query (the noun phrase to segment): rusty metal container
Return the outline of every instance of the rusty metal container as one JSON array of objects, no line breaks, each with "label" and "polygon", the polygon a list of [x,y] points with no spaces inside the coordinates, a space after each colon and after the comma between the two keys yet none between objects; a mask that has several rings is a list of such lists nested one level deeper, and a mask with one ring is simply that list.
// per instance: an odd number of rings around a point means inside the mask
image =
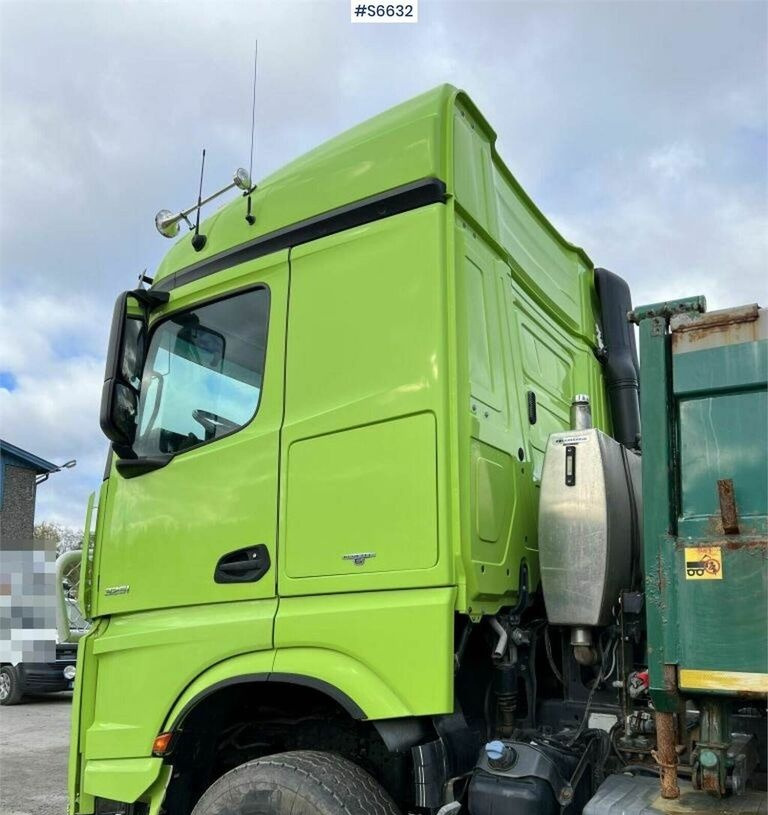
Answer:
[{"label": "rusty metal container", "polygon": [[641,334],[641,404],[643,435],[644,549],[651,695],[657,711],[679,712],[686,699],[694,699],[702,714],[693,760],[695,785],[721,796],[740,784],[728,754],[730,712],[739,698],[765,699],[768,684],[768,313],[754,305],[706,313],[702,297],[689,300],[645,307],[633,313]]}]

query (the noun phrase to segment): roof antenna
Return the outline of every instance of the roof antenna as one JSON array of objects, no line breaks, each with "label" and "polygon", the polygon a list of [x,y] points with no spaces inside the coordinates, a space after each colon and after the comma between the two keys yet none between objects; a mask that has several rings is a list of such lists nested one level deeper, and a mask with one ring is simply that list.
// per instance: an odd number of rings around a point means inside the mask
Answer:
[{"label": "roof antenna", "polygon": [[201,251],[207,242],[206,236],[199,233],[200,219],[200,214],[202,203],[202,189],[204,173],[205,159],[206,151],[203,147],[202,154],[201,170],[200,177],[199,192],[196,217],[195,232],[191,242],[195,251]]},{"label": "roof antenna", "polygon": [[145,267],[142,272],[138,276],[138,289],[145,289],[145,284],[152,285],[153,281],[153,277],[147,275],[148,267]]},{"label": "roof antenna", "polygon": [[[256,88],[257,72],[258,41],[256,39],[254,51],[254,64],[252,94],[252,110],[251,133],[249,173],[249,179],[253,179],[253,165],[254,145],[255,123]],[[245,218],[249,225],[253,225],[256,217],[252,215],[252,207],[251,194],[256,185],[253,185],[245,194],[247,197],[247,212]]]}]

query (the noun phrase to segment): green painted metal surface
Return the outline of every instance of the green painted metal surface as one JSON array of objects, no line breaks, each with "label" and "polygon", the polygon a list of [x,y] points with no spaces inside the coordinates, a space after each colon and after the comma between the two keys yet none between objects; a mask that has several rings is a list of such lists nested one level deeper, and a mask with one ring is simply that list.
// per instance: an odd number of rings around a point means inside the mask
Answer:
[{"label": "green painted metal surface", "polygon": [[456,590],[452,587],[387,592],[386,598],[375,592],[282,598],[275,628],[275,674],[301,674],[327,682],[357,703],[368,719],[381,719],[453,711],[453,612]]},{"label": "green painted metal surface", "polygon": [[[766,539],[768,508],[768,340],[728,342],[728,319],[686,326],[687,338],[675,348],[665,316],[641,319],[641,404],[643,431],[644,532],[649,656],[652,698],[659,709],[674,710],[678,703],[677,675],[685,694],[750,692],[765,686],[768,672],[768,543]],[[728,499],[731,488],[734,501],[732,511]]]},{"label": "green painted metal surface", "polygon": [[[479,617],[516,602],[521,561],[527,563],[532,586],[538,582],[537,522],[538,480],[548,434],[568,427],[568,407],[574,392],[590,393],[596,426],[611,430],[601,367],[594,355],[597,308],[591,260],[559,235],[521,189],[495,151],[495,133],[463,92],[443,85],[337,137],[259,183],[253,198],[254,226],[245,223],[245,201],[239,197],[201,224],[208,243],[198,254],[185,236],[172,248],[156,273],[156,281],[299,221],[419,179],[437,177],[446,184],[447,200],[367,224],[223,270],[172,289],[168,303],[152,312],[152,325],[204,302],[258,285],[270,288],[269,326],[262,396],[255,418],[233,434],[181,453],[163,468],[126,480],[114,466],[99,498],[90,611],[101,622],[80,648],[70,775],[71,808],[80,813],[92,812],[92,797],[82,785],[90,763],[148,758],[154,735],[173,723],[182,707],[215,682],[250,673],[292,673],[323,680],[343,690],[371,719],[450,712],[453,702],[453,613]],[[256,543],[268,547],[272,568],[258,583],[218,584],[211,579],[219,556]],[[110,792],[109,764],[97,764],[101,795]],[[144,795],[156,812],[162,795],[162,778]],[[528,421],[527,392],[537,395],[537,422]],[[131,772],[128,764],[113,774],[116,793]]]},{"label": "green painted metal surface", "polygon": [[151,753],[152,744],[176,699],[197,676],[216,662],[235,655],[262,650],[268,653],[272,645],[273,621],[278,601],[267,601],[246,601],[226,603],[203,604],[177,609],[161,609],[129,615],[113,615],[103,633],[90,640],[92,663],[89,667],[97,673],[92,702],[92,718],[88,721],[81,719],[83,748],[88,758],[112,758],[145,756]]},{"label": "green painted metal surface", "polygon": [[679,314],[702,313],[706,311],[706,298],[700,295],[693,297],[644,305],[634,308],[630,316],[632,322],[638,323],[643,320],[659,317],[666,320],[674,315]]},{"label": "green painted metal surface", "polygon": [[673,359],[674,389],[679,408],[681,493],[679,532],[681,537],[711,536],[719,530],[711,524],[719,515],[717,480],[724,478],[733,478],[736,493],[741,534],[765,535],[768,488],[768,470],[766,463],[768,416],[768,400],[765,387],[768,380],[768,341],[732,345],[675,355]]},{"label": "green painted metal surface", "polygon": [[[286,367],[285,410],[282,433],[279,586],[281,596],[449,585],[454,581],[452,550],[457,543],[447,517],[452,460],[449,451],[450,384],[447,347],[449,316],[438,305],[444,297],[444,205],[435,204],[301,246],[291,253],[291,284]],[[354,555],[370,555],[358,563]]]},{"label": "green painted metal surface", "polygon": [[92,582],[92,527],[94,508],[98,506],[96,493],[92,493],[88,496],[82,544],[83,555],[81,559],[79,574],[77,604],[81,614],[87,619],[90,615]]},{"label": "green painted metal surface", "polygon": [[672,464],[674,460],[672,425],[673,407],[670,389],[670,360],[666,320],[655,317],[640,322],[641,383],[640,398],[642,429],[643,541],[646,595],[646,614],[651,697],[656,708],[662,711],[677,710],[676,687],[667,681],[665,666],[677,664],[677,595],[673,578],[675,569],[674,524],[674,500],[675,476]]},{"label": "green painted metal surface", "polygon": [[115,760],[93,760],[89,762],[84,774],[84,790],[88,795],[104,797],[108,795],[116,800],[133,802],[156,781],[162,771],[162,759],[150,757],[144,758],[126,758]]},{"label": "green painted metal surface", "polygon": [[[673,354],[673,382],[679,417],[679,478],[678,563],[675,571],[679,589],[679,664],[683,668],[768,674],[768,630],[765,623],[768,606],[768,546],[766,540],[768,513],[768,341],[764,340]],[[721,579],[705,580],[680,579],[684,572],[685,548],[696,542],[702,546],[712,543],[721,554]],[[717,486],[720,479],[732,480],[739,527],[739,534],[724,534]]]},{"label": "green painted metal surface", "polygon": [[[95,568],[98,575],[98,591],[94,593],[92,613],[97,616],[157,608],[274,597],[277,588],[274,571],[257,583],[223,584],[212,581],[216,563],[222,555],[248,545],[265,544],[274,563],[277,557],[276,540],[279,436],[283,413],[283,368],[288,277],[287,251],[241,265],[232,272],[173,299],[162,314],[216,297],[219,293],[265,285],[269,290],[269,338],[262,395],[255,418],[238,432],[178,455],[165,468],[128,480],[113,471],[103,514],[102,542],[96,551]],[[126,585],[129,590],[122,593],[111,593]]]}]

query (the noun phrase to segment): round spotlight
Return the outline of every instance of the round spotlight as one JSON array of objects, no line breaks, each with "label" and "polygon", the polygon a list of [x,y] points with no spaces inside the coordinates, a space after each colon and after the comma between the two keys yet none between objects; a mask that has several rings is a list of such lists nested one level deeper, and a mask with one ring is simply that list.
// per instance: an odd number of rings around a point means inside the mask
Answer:
[{"label": "round spotlight", "polygon": [[155,225],[159,233],[165,237],[172,238],[178,235],[180,227],[179,218],[171,211],[165,209],[159,211],[155,217]]},{"label": "round spotlight", "polygon": [[64,678],[70,681],[74,679],[76,674],[76,670],[75,666],[71,665],[67,665],[63,670],[63,674]]},{"label": "round spotlight", "polygon": [[251,189],[252,183],[248,171],[243,168],[239,168],[235,173],[233,179],[235,186],[244,191],[247,191]]}]

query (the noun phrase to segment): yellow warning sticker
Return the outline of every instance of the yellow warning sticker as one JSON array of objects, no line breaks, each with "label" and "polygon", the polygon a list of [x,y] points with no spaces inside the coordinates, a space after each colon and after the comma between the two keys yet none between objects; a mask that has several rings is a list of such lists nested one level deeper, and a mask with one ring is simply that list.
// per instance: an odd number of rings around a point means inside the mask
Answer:
[{"label": "yellow warning sticker", "polygon": [[685,547],[685,568],[686,580],[718,580],[723,579],[722,551],[720,547]]}]

